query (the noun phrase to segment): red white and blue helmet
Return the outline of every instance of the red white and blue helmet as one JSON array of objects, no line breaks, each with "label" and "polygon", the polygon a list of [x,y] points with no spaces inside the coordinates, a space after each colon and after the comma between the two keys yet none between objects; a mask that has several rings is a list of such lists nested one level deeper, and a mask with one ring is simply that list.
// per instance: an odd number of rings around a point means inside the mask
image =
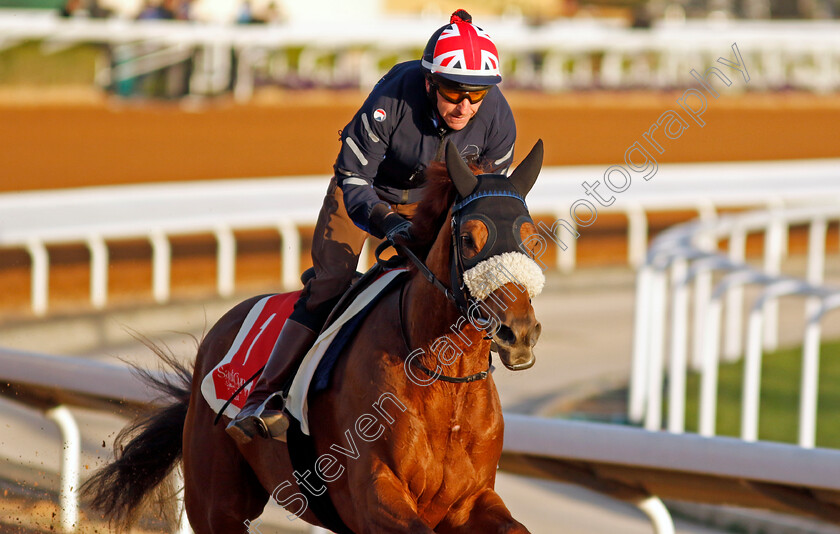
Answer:
[{"label": "red white and blue helmet", "polygon": [[440,78],[465,86],[486,86],[498,84],[501,80],[499,58],[496,46],[491,38],[484,30],[472,24],[472,18],[465,10],[459,10],[451,15],[450,23],[438,29],[430,38],[424,50],[421,63],[425,70],[436,78]]}]

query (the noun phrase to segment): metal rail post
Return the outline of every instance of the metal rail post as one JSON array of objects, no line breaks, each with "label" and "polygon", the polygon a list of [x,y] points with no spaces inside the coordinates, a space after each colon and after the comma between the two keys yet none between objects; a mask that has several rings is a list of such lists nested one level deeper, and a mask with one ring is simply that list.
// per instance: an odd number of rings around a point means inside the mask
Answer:
[{"label": "metal rail post", "polygon": [[643,265],[639,270],[636,277],[636,289],[633,346],[631,369],[631,376],[628,395],[628,417],[631,422],[640,423],[644,417],[646,401],[645,395],[646,389],[646,374],[648,359],[650,312],[650,288],[653,268],[649,265]]},{"label": "metal rail post", "polygon": [[647,515],[653,525],[655,534],[675,534],[675,528],[672,517],[663,502],[657,497],[651,496],[635,504],[641,511]]},{"label": "metal rail post", "polygon": [[718,381],[719,344],[718,334],[720,329],[721,307],[719,299],[711,299],[706,308],[706,316],[702,357],[698,434],[705,436],[715,436],[716,408]]},{"label": "metal rail post", "polygon": [[[566,249],[562,250],[558,247],[557,254],[557,266],[561,273],[572,273],[576,268],[577,238],[569,240],[568,243],[563,242],[559,234],[560,228],[558,227],[554,236],[558,241],[566,244]],[[568,223],[571,227],[571,231],[577,232],[577,222],[573,219]],[[555,214],[557,220],[563,217],[559,212]]]},{"label": "metal rail post", "polygon": [[91,255],[90,290],[90,296],[92,305],[97,309],[103,309],[107,303],[108,287],[108,272],[109,252],[104,239],[100,236],[92,236],[87,240],[87,245]]},{"label": "metal rail post", "polygon": [[[771,213],[772,217],[766,230],[765,239],[764,263],[763,270],[767,275],[776,276],[780,275],[782,257],[787,247],[787,232],[788,224],[783,215],[779,214],[772,209]],[[777,300],[771,299],[764,302],[764,322],[766,326],[763,336],[763,347],[767,350],[775,350],[778,346],[778,333],[779,309]]]},{"label": "metal rail post", "polygon": [[234,234],[231,228],[227,226],[220,226],[214,232],[217,242],[217,290],[220,296],[228,297],[233,294],[235,287],[236,255],[236,248],[237,246]]},{"label": "metal rail post", "polygon": [[[824,278],[825,259],[825,255],[827,231],[828,222],[826,217],[821,217],[812,220],[809,229],[807,270],[806,279],[811,284],[817,285],[822,283]],[[810,298],[806,304],[806,316],[810,316],[819,308],[820,304],[819,300],[815,298]]]},{"label": "metal rail post", "polygon": [[820,353],[821,321],[826,312],[833,309],[840,308],[840,293],[836,293],[822,300],[818,307],[808,318],[803,345],[799,416],[798,444],[802,447],[811,448],[815,447],[818,396],[819,390],[819,361]]},{"label": "metal rail post", "polygon": [[79,471],[81,451],[81,438],[78,426],[70,410],[66,406],[60,405],[45,411],[46,417],[55,422],[59,428],[62,436],[62,449],[59,500],[61,529],[66,532],[75,532],[78,523],[79,507]]},{"label": "metal rail post", "polygon": [[652,274],[651,287],[651,307],[648,351],[647,394],[647,406],[644,424],[644,428],[648,430],[657,431],[661,429],[662,412],[662,392],[664,357],[665,319],[667,303],[667,279],[665,270],[654,270]]},{"label": "metal rail post", "polygon": [[[694,281],[693,304],[694,321],[693,328],[694,335],[693,340],[692,364],[694,369],[699,369],[702,365],[703,351],[702,338],[695,333],[704,332],[704,322],[706,315],[706,309],[712,290],[712,272],[706,272],[697,274]],[[712,253],[716,248],[717,244],[714,234],[710,232],[699,232],[695,237],[694,243],[698,249]],[[701,223],[705,226],[710,226],[712,222],[718,220],[714,205],[707,201],[703,201],[697,207]]]},{"label": "metal rail post", "polygon": [[716,411],[718,380],[718,367],[720,359],[720,330],[722,318],[722,298],[729,293],[732,288],[754,283],[768,283],[768,278],[762,273],[754,271],[745,266],[741,266],[718,283],[712,295],[707,311],[706,328],[704,332],[703,365],[701,371],[700,400],[699,411],[699,434],[706,436],[715,436]]},{"label": "metal rail post", "polygon": [[297,228],[292,222],[282,222],[279,227],[282,240],[282,285],[283,289],[288,291],[297,288],[300,284],[299,280],[300,274],[300,259],[301,239]]},{"label": "metal rail post", "polygon": [[48,307],[49,279],[49,254],[45,245],[42,241],[31,240],[26,247],[31,259],[32,264],[31,269],[31,300],[33,312],[39,316],[45,315]]},{"label": "metal rail post", "polygon": [[[687,255],[675,260],[672,273],[673,279],[671,343],[669,377],[669,394],[668,431],[681,434],[684,430],[685,408],[685,388],[688,352],[688,285],[698,276],[710,274],[713,269],[733,269],[728,260],[719,256],[708,256],[694,259]],[[686,260],[697,259],[689,271]]]},{"label": "metal rail post", "polygon": [[[743,338],[742,334],[744,293],[742,286],[738,285],[729,288],[726,297],[726,324],[723,355],[726,362],[736,361],[740,356],[742,351]],[[746,253],[746,242],[747,234],[742,225],[735,225],[730,235],[728,255],[730,261],[734,264],[741,264],[745,261]]]},{"label": "metal rail post", "polygon": [[668,431],[674,433],[684,433],[685,419],[685,391],[687,352],[688,292],[687,282],[688,264],[683,257],[674,262],[672,269],[671,324],[671,339],[668,390],[669,397],[667,424]]},{"label": "metal rail post", "polygon": [[170,293],[172,255],[170,242],[164,232],[158,231],[154,231],[151,235],[152,252],[153,260],[153,294],[154,298],[157,303],[165,303],[169,301]]},{"label": "metal rail post", "polygon": [[631,267],[638,268],[643,262],[645,258],[645,251],[647,243],[648,229],[647,219],[645,211],[640,205],[636,204],[627,208],[626,213],[628,221],[628,262]]},{"label": "metal rail post", "polygon": [[756,301],[750,312],[748,327],[747,350],[744,367],[742,411],[741,422],[741,437],[746,441],[756,441],[758,437],[758,428],[762,350],[762,331],[765,326],[765,315],[767,301],[777,301],[780,296],[795,294],[818,296],[825,296],[825,290],[796,279],[775,279],[770,283]]}]

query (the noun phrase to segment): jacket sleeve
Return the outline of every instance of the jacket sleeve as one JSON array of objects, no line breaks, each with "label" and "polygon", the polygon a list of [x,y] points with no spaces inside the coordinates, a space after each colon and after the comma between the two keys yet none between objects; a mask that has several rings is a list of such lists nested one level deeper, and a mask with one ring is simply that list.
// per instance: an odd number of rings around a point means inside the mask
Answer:
[{"label": "jacket sleeve", "polygon": [[379,198],[373,188],[373,183],[379,167],[385,156],[391,138],[393,125],[397,124],[398,106],[394,98],[382,94],[379,83],[348,125],[341,132],[341,148],[334,167],[336,177],[344,195],[345,206],[351,219],[361,229],[370,232],[369,222],[370,212],[376,204],[387,203]]},{"label": "jacket sleeve", "polygon": [[504,96],[499,93],[500,98],[493,123],[490,127],[486,145],[480,161],[483,167],[488,168],[494,173],[507,173],[514,159],[514,148],[516,137],[516,128],[513,114]]}]

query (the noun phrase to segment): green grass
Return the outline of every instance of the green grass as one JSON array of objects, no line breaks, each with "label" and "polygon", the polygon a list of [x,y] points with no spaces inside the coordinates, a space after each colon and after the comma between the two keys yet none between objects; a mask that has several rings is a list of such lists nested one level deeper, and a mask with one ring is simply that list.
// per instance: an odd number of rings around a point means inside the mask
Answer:
[{"label": "green grass", "polygon": [[0,8],[15,8],[38,9],[58,9],[62,8],[64,4],[64,0],[0,0]]},{"label": "green grass", "polygon": [[77,84],[94,85],[96,59],[104,53],[96,45],[78,45],[52,52],[40,42],[29,41],[13,47],[0,51],[0,85],[52,85]]},{"label": "green grass", "polygon": [[[798,348],[763,354],[762,364],[759,419],[759,440],[794,443],[797,439],[802,349]],[[840,341],[823,344],[820,353],[818,412],[816,444],[820,447],[840,448]],[[743,372],[743,361],[737,363],[720,365],[716,434],[739,437]],[[687,381],[686,416],[686,431],[697,431],[700,375],[691,372]]]}]

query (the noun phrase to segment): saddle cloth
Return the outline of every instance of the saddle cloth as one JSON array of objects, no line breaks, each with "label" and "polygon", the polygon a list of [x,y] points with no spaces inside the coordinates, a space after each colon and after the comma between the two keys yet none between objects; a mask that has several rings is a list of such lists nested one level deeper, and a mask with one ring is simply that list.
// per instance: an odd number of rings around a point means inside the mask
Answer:
[{"label": "saddle cloth", "polygon": [[[201,387],[202,394],[214,412],[219,413],[236,390],[265,364],[285,322],[291,313],[301,291],[297,291],[264,297],[257,302],[248,313],[228,352],[216,367],[204,377]],[[308,393],[313,383],[324,388],[338,352],[347,341],[366,313],[397,277],[407,272],[404,267],[385,271],[358,294],[341,315],[323,330],[303,360],[292,383],[285,408],[299,422],[302,432],[309,435],[308,418]],[[256,381],[255,379],[242,389],[224,410],[224,415],[232,418],[241,410]],[[326,354],[331,354],[328,368],[320,365]]]}]

